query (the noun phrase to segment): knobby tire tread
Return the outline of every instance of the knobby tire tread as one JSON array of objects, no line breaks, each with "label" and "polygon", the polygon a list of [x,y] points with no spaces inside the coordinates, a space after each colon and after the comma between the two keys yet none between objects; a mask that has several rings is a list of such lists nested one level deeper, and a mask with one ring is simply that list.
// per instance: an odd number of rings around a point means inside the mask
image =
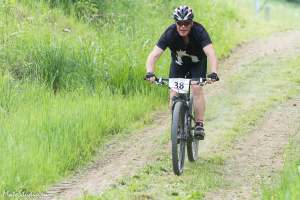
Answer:
[{"label": "knobby tire tread", "polygon": [[[182,141],[184,143],[177,144],[178,137],[177,136],[178,131],[178,127],[182,126],[183,130],[184,128],[184,119],[185,111],[184,104],[181,102],[176,102],[174,107],[172,121],[171,133],[172,149],[172,158],[173,170],[176,175],[181,175],[183,171],[185,155],[185,143],[186,142]],[[176,145],[184,145],[183,148],[180,148],[181,151],[183,149],[181,160],[182,164],[183,165],[179,166],[179,157],[178,146]]]}]

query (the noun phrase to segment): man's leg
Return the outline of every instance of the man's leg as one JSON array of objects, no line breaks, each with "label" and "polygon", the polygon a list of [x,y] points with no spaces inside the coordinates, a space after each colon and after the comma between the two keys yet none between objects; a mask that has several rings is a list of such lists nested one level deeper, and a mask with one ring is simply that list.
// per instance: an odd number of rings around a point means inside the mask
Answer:
[{"label": "man's leg", "polygon": [[204,123],[205,104],[205,99],[203,89],[201,86],[197,85],[192,85],[192,90],[194,102],[193,102],[195,114],[195,119],[196,123],[195,128],[195,135],[200,139],[204,139],[204,127],[203,121]]},{"label": "man's leg", "polygon": [[196,122],[202,122],[204,121],[205,105],[205,99],[203,89],[201,86],[196,85],[192,85],[192,90],[194,103],[195,113],[195,118]]}]

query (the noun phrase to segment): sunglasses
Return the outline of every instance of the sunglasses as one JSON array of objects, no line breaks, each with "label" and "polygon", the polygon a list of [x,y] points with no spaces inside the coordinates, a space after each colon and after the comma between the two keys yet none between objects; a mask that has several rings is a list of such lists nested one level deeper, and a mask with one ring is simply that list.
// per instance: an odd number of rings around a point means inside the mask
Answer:
[{"label": "sunglasses", "polygon": [[178,21],[175,23],[179,26],[188,26],[192,24],[192,21],[190,20],[186,21]]}]

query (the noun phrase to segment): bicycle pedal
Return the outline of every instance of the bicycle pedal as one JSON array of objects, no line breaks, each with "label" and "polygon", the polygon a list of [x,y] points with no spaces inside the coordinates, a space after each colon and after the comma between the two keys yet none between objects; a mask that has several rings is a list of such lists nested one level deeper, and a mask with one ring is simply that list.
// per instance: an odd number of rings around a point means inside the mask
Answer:
[{"label": "bicycle pedal", "polygon": [[194,138],[198,140],[204,140],[205,136],[205,134],[203,131],[202,133],[194,134]]},{"label": "bicycle pedal", "polygon": [[195,135],[195,139],[200,140],[204,140],[204,136],[202,135]]}]

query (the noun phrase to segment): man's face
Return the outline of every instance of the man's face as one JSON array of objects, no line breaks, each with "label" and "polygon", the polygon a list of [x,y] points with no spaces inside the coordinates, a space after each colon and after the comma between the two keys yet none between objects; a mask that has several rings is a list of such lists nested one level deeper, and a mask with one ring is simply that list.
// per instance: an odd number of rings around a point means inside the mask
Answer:
[{"label": "man's face", "polygon": [[189,32],[190,33],[193,23],[193,21],[192,20],[188,20],[186,21],[177,21],[176,24],[177,30],[179,34],[181,37],[185,37],[188,36]]}]

